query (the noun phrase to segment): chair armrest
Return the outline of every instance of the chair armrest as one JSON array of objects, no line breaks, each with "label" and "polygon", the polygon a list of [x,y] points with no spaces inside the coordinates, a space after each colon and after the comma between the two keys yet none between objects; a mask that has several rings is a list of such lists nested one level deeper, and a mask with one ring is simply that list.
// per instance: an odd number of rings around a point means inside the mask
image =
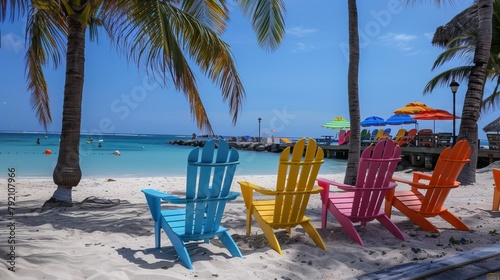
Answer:
[{"label": "chair armrest", "polygon": [[181,204],[186,202],[186,199],[180,198],[176,196],[162,192],[152,189],[142,189],[144,190],[140,190],[147,196],[148,196],[164,200],[168,202],[174,203],[177,204],[181,203]]},{"label": "chair armrest", "polygon": [[337,187],[341,189],[349,191],[349,190],[354,188],[353,186],[345,184],[331,180],[324,178],[317,178],[317,181],[320,186],[324,188],[329,186],[330,185],[336,186]]},{"label": "chair armrest", "polygon": [[251,209],[253,202],[253,193],[254,191],[258,191],[266,195],[274,195],[274,191],[267,189],[261,187],[255,184],[245,181],[238,181],[237,183],[239,184],[242,192],[241,192],[243,197],[246,209]]},{"label": "chair armrest", "polygon": [[147,196],[151,196],[157,198],[164,199],[177,198],[179,198],[173,195],[162,192],[152,189],[142,189],[141,191],[147,195]]},{"label": "chair armrest", "polygon": [[344,191],[348,191],[351,186],[344,184],[342,184],[338,182],[324,178],[318,178],[316,179],[320,187],[324,188],[323,189],[320,193],[321,198],[322,202],[324,205],[328,204],[329,195],[329,191],[330,185],[333,185],[338,187],[344,190]]},{"label": "chair armrest", "polygon": [[392,177],[391,180],[391,182],[397,182],[404,183],[410,185],[414,183],[415,182],[411,181],[405,179],[394,177]]},{"label": "chair armrest", "polygon": [[459,186],[460,184],[460,182],[456,181],[455,180],[453,185],[430,185],[412,181],[402,179],[393,177],[391,180],[391,182],[397,182],[404,183],[409,185],[413,188],[422,189],[443,188],[455,188]]},{"label": "chair armrest", "polygon": [[453,185],[427,185],[423,184],[413,185],[414,184],[413,182],[412,187],[415,187],[421,189],[429,189],[446,188],[455,188],[459,187],[461,183],[457,181],[455,181]]},{"label": "chair armrest", "polygon": [[277,191],[266,188],[264,188],[260,186],[250,182],[244,181],[239,181],[238,183],[242,189],[242,192],[244,188],[248,190],[249,189],[253,190],[251,191],[256,191],[263,194],[268,195],[276,195],[276,192]]},{"label": "chair armrest", "polygon": [[148,196],[164,200],[165,201],[175,204],[185,204],[189,202],[209,201],[224,200],[233,200],[237,198],[240,194],[239,192],[229,192],[227,196],[223,197],[216,197],[196,198],[192,199],[182,198],[151,189],[145,189],[141,191],[143,192]]},{"label": "chair armrest", "polygon": [[361,188],[357,188],[354,186],[343,184],[338,182],[323,178],[318,178],[317,180],[321,187],[325,188],[327,184],[336,186],[341,189],[345,191],[352,192],[358,191],[375,190],[387,190],[395,188],[397,184],[393,182],[390,182],[387,188],[367,188],[365,187]]},{"label": "chair armrest", "polygon": [[423,179],[426,180],[430,180],[432,176],[432,174],[420,172],[416,171],[417,172],[413,172],[413,180],[414,182],[418,182],[418,181]]}]

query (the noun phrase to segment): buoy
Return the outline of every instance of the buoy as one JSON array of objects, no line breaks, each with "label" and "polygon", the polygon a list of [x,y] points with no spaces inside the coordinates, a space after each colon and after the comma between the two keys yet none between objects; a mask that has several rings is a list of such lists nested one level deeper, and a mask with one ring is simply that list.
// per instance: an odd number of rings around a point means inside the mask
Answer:
[{"label": "buoy", "polygon": [[122,154],[117,150],[116,150],[112,153],[115,155],[119,156]]},{"label": "buoy", "polygon": [[51,153],[53,152],[49,149],[48,149],[43,152],[47,155],[53,154]]}]

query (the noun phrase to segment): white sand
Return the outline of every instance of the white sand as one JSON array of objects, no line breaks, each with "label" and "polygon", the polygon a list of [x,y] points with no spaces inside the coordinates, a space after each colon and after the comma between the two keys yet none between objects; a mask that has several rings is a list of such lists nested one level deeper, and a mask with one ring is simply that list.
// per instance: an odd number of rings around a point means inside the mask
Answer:
[{"label": "white sand", "polygon": [[[55,189],[51,179],[29,179],[17,178],[16,184],[15,227],[15,272],[7,271],[11,265],[6,261],[11,251],[7,239],[11,234],[5,220],[7,207],[7,182],[3,179],[0,209],[2,213],[0,255],[0,279],[194,279],[334,279],[349,279],[385,268],[410,262],[418,262],[451,255],[478,247],[484,247],[500,242],[500,235],[492,235],[494,230],[500,231],[500,212],[492,212],[493,181],[491,171],[478,173],[476,185],[462,186],[452,191],[446,204],[451,211],[462,218],[472,230],[468,232],[457,231],[440,218],[431,218],[441,231],[440,235],[424,232],[394,209],[392,218],[407,237],[406,243],[395,238],[375,221],[369,223],[367,227],[356,226],[365,244],[364,248],[351,240],[333,217],[329,215],[327,228],[320,231],[329,251],[318,249],[300,227],[293,229],[289,239],[283,232],[279,233],[283,252],[281,256],[267,246],[259,227],[254,222],[251,236],[245,237],[245,210],[241,196],[235,201],[228,204],[223,224],[235,238],[245,258],[232,258],[228,252],[217,239],[210,244],[195,243],[188,246],[195,270],[186,269],[177,257],[166,235],[162,234],[162,250],[154,250],[153,224],[141,188],[152,188],[181,195],[184,190],[184,178],[136,178],[108,180],[104,179],[83,179],[79,186],[74,189],[73,198],[76,203],[92,196],[103,199],[120,200],[116,206],[105,208],[95,208],[89,203],[68,208],[41,212],[41,207]],[[239,176],[233,183],[233,189],[239,192],[238,180],[246,180],[270,187],[274,185],[275,176]],[[321,204],[319,195],[310,199],[308,215],[319,229]],[[464,238],[468,244],[453,245],[449,243],[451,237],[458,240]],[[343,177],[338,175],[324,174],[318,176],[342,181]],[[412,174],[398,172],[396,176],[410,179]],[[407,188],[402,184],[397,188]]]}]

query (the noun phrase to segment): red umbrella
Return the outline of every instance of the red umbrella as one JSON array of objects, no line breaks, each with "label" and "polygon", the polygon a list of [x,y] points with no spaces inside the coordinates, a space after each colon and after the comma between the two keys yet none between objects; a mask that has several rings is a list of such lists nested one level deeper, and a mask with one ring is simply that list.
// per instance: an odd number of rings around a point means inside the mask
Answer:
[{"label": "red umbrella", "polygon": [[419,113],[414,116],[413,119],[420,120],[434,120],[434,132],[435,130],[435,120],[451,120],[461,118],[458,116],[453,116],[452,114],[445,110],[439,109],[433,109],[431,110],[426,110]]}]

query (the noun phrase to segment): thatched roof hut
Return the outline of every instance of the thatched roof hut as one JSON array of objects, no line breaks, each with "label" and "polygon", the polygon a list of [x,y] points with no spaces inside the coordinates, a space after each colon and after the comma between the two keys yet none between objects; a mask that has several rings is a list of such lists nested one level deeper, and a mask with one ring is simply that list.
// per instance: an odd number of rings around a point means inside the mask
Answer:
[{"label": "thatched roof hut", "polygon": [[487,125],[483,128],[483,131],[488,132],[500,132],[500,117],[499,117]]}]

